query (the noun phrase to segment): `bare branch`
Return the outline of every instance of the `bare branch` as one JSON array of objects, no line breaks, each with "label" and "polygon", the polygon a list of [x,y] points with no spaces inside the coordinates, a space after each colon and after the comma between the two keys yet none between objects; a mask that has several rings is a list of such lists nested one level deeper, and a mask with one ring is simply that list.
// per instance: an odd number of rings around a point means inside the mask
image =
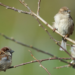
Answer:
[{"label": "bare branch", "polygon": [[25,2],[24,0],[22,1],[23,0],[19,0],[22,5],[24,5],[31,13],[31,10]]},{"label": "bare branch", "polygon": [[38,4],[37,15],[39,15],[40,10],[40,6],[41,0],[38,0]]},{"label": "bare branch", "polygon": [[2,6],[7,8],[5,9],[10,9],[20,13],[26,14],[30,14],[30,12],[25,11],[17,9],[13,7],[8,6],[1,3],[0,4]]},{"label": "bare branch", "polygon": [[[48,61],[53,60],[59,60],[57,58],[53,57],[53,58],[42,59],[37,61],[38,60],[35,60],[28,62],[17,65],[9,67],[9,69],[12,68],[14,68],[25,65],[38,62],[38,61],[41,62],[46,61],[50,60]],[[59,58],[59,59],[70,60],[72,58]]]},{"label": "bare branch", "polygon": [[71,65],[63,65],[65,66],[56,67],[53,69],[58,69],[66,67],[71,67]]}]

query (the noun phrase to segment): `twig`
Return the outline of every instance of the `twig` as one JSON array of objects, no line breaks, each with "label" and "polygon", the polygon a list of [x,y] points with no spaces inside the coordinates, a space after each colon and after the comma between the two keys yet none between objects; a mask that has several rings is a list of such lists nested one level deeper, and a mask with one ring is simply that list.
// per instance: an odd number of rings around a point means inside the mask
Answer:
[{"label": "twig", "polygon": [[23,4],[31,13],[31,10],[25,2],[24,0],[22,1],[23,0],[19,0],[21,4]]},{"label": "twig", "polygon": [[30,52],[32,57],[40,64],[40,68],[41,67],[50,75],[51,75],[47,69],[48,68],[46,68],[42,65],[40,61],[35,58],[30,50],[28,51]]},{"label": "twig", "polygon": [[[21,66],[33,63],[36,63],[37,61],[37,60],[33,60],[33,61],[28,62],[17,65],[9,67],[9,70],[11,68],[15,68]],[[57,58],[53,57],[54,58],[50,58],[38,60],[40,63],[41,62],[46,61],[50,60],[48,61],[53,60],[57,60]],[[72,58],[60,58],[58,59],[70,60]]]},{"label": "twig", "polygon": [[[39,17],[40,7],[41,0],[38,0],[38,3],[37,14]],[[39,21],[39,20],[35,17],[38,21]],[[40,27],[40,24],[39,25]]]},{"label": "twig", "polygon": [[[32,11],[32,16],[35,16],[36,17],[41,21],[52,30],[53,30],[53,27],[49,24],[43,19],[39,16],[33,12]],[[1,3],[0,4],[0,5],[6,7],[8,9],[10,9],[18,12],[20,10],[12,7],[10,7]],[[69,38],[64,38],[67,40],[74,44],[75,44],[75,41]],[[21,11],[20,13],[28,14],[31,15],[31,12]],[[56,33],[63,37],[65,36],[61,35],[58,31],[55,31]]]},{"label": "twig", "polygon": [[38,0],[38,4],[37,15],[39,15],[40,10],[40,6],[41,0]]},{"label": "twig", "polygon": [[58,69],[66,67],[71,67],[71,65],[63,65],[65,66],[56,67],[53,69]]},{"label": "twig", "polygon": [[[66,44],[67,46],[71,46],[75,47],[75,46],[70,44]],[[61,41],[58,41],[56,42],[61,43]]]},{"label": "twig", "polygon": [[25,11],[17,9],[13,7],[8,6],[1,3],[0,4],[2,6],[7,8],[5,9],[10,9],[20,13],[27,14],[31,15],[30,14],[30,12]]}]

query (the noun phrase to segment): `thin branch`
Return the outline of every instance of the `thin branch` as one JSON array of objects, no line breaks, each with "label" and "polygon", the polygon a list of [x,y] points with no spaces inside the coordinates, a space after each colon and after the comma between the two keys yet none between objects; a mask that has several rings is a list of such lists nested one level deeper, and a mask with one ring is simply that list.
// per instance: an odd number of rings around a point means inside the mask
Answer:
[{"label": "thin branch", "polygon": [[[75,45],[67,44],[65,45],[70,46],[71,46],[75,47]],[[61,41],[56,41],[59,43],[61,43]]]},{"label": "thin branch", "polygon": [[[67,44],[65,45],[75,47],[75,45],[69,44]],[[61,43],[61,41],[59,41],[55,40],[59,43]]]},{"label": "thin branch", "polygon": [[37,15],[39,15],[40,10],[40,6],[41,0],[38,0],[38,4]]},{"label": "thin branch", "polygon": [[[28,62],[17,65],[13,66],[12,66],[8,69],[13,68],[14,68],[25,65],[38,62],[38,61],[41,62],[46,61],[50,60],[48,61],[53,60],[59,60],[57,58],[53,57],[53,58],[42,59],[37,61],[38,60],[35,60]],[[59,59],[70,60],[72,58],[59,58]]]},{"label": "thin branch", "polygon": [[25,2],[24,0],[22,1],[23,0],[19,0],[21,4],[23,4],[31,13],[31,10]]},{"label": "thin branch", "polygon": [[65,66],[56,67],[53,69],[58,69],[66,67],[71,67],[71,65],[63,65]]},{"label": "thin branch", "polygon": [[7,8],[5,9],[10,9],[20,13],[27,14],[31,15],[30,14],[32,13],[26,11],[20,10],[13,7],[8,6],[1,3],[0,4],[2,6]]}]

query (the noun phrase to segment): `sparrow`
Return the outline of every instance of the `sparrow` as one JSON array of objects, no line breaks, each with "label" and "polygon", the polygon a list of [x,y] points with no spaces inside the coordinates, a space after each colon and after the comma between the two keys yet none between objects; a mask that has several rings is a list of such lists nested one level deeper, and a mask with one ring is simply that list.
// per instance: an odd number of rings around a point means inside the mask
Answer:
[{"label": "sparrow", "polygon": [[[55,22],[54,22],[53,26],[54,30],[58,30],[58,32],[66,37],[68,37],[73,33],[74,29],[74,23],[70,13],[71,11],[70,12],[69,8],[65,7],[63,7],[59,9],[59,11],[54,17]],[[67,40],[63,37],[62,38],[61,46],[66,50],[68,50],[66,48],[66,44]],[[60,48],[61,51],[64,51],[62,50],[64,49]]]},{"label": "sparrow", "polygon": [[72,45],[71,48],[70,52],[71,52],[72,57],[75,58],[75,45]]},{"label": "sparrow", "polygon": [[4,48],[0,49],[0,71],[4,71],[5,73],[6,69],[7,69],[11,66],[12,60],[12,54],[14,51],[7,47],[2,47]]},{"label": "sparrow", "polygon": [[[75,45],[72,45],[71,48],[70,53],[71,51],[71,55],[74,59],[75,57]],[[74,64],[72,67],[75,69],[75,64],[75,60],[72,60],[71,63]]]}]

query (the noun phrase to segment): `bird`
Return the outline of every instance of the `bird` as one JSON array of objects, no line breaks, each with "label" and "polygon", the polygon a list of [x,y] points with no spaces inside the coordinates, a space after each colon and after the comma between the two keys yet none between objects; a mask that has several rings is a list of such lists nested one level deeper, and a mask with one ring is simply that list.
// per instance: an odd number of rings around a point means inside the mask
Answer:
[{"label": "bird", "polygon": [[[74,29],[74,23],[70,13],[71,13],[71,12],[68,7],[63,7],[59,9],[59,11],[54,17],[55,22],[53,22],[53,27],[54,31],[57,30],[61,35],[65,35],[64,36],[63,38],[62,36],[61,46],[66,50],[67,50],[66,45],[67,40],[64,38],[64,37],[68,37],[73,33]],[[64,49],[60,48],[61,51],[64,51],[62,50]]]},{"label": "bird", "polygon": [[[71,50],[70,48],[71,55],[74,59],[75,57],[75,45],[71,45]],[[73,64],[74,62],[73,68],[75,68],[75,60],[72,59],[71,63]]]},{"label": "bird", "polygon": [[[72,45],[70,50],[71,54],[72,57],[75,58],[75,45]],[[75,60],[73,60],[71,63],[73,62],[74,64],[75,62]]]},{"label": "bird", "polygon": [[8,47],[4,47],[0,49],[0,71],[4,71],[4,72],[11,66],[12,60],[12,53],[15,52]]}]

